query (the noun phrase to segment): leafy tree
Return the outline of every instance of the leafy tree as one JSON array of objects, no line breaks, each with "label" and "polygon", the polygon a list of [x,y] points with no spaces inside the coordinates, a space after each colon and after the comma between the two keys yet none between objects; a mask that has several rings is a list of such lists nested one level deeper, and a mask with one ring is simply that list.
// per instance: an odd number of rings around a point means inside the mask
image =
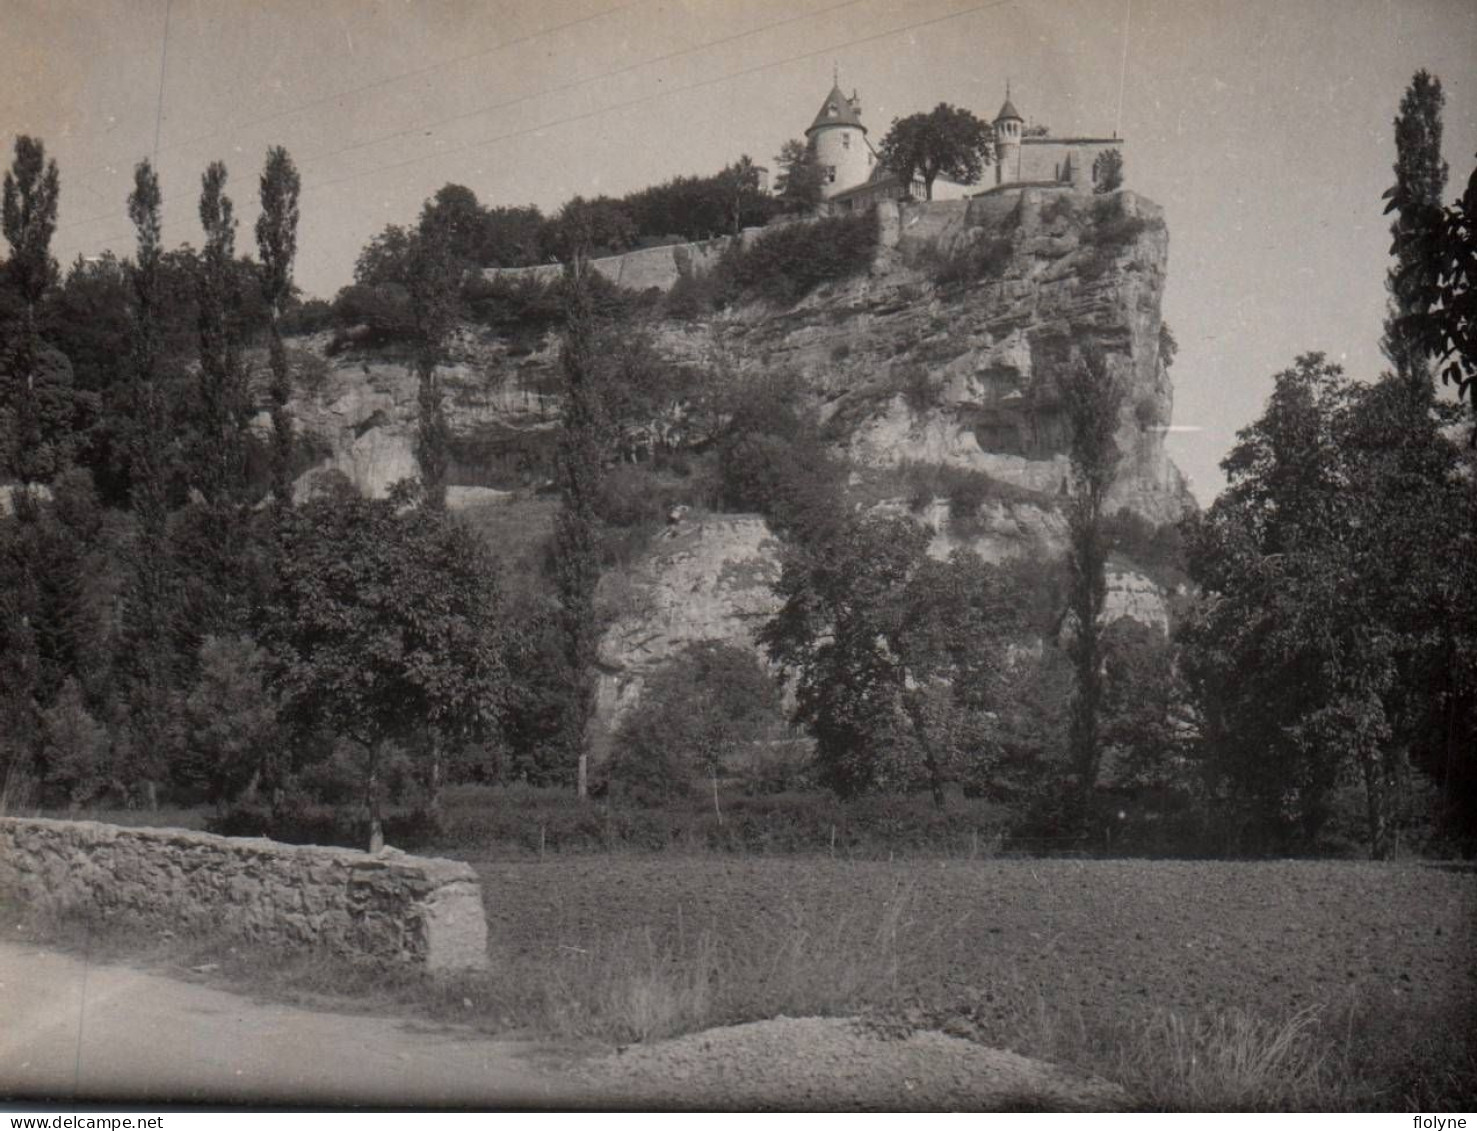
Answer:
[{"label": "leafy tree", "polygon": [[720,641],[693,642],[661,666],[643,688],[640,701],[621,722],[609,771],[615,785],[643,798],[660,799],[688,795],[700,774],[713,778],[716,803],[716,779],[734,772],[744,752],[785,733],[781,699],[774,681],[750,650]]},{"label": "leafy tree", "polygon": [[370,818],[370,851],[382,846],[379,774],[392,743],[415,750],[429,733],[449,744],[478,741],[497,732],[507,674],[502,662],[500,603],[496,568],[463,524],[401,492],[387,500],[367,500],[348,494],[308,502],[284,518],[279,592],[268,613],[264,641],[269,652],[269,682],[280,698],[283,721],[303,735],[325,730],[359,744],[366,756],[365,798]]},{"label": "leafy tree", "polygon": [[1265,414],[1246,430],[1224,463],[1231,486],[1191,532],[1190,573],[1205,594],[1187,627],[1187,670],[1201,703],[1210,757],[1238,797],[1271,832],[1314,840],[1326,822],[1333,788],[1344,779],[1358,782],[1365,796],[1367,837],[1373,856],[1390,851],[1398,793],[1413,761],[1435,771],[1460,795],[1470,788],[1469,761],[1455,754],[1473,730],[1462,718],[1473,701],[1471,611],[1463,582],[1471,572],[1466,544],[1471,496],[1429,387],[1398,377],[1359,387],[1314,353],[1279,375]]},{"label": "leafy tree", "polygon": [[824,171],[820,165],[814,145],[803,139],[792,139],[784,144],[775,159],[779,171],[775,182],[777,194],[794,210],[810,210],[816,208],[823,200]]},{"label": "leafy tree", "polygon": [[577,195],[564,205],[558,214],[547,222],[540,239],[541,249],[547,256],[567,265],[579,258],[616,254],[629,249],[634,244],[637,229],[629,213],[620,202],[604,196],[589,200]]},{"label": "leafy tree", "polygon": [[1076,676],[1076,692],[1072,705],[1070,741],[1080,820],[1087,821],[1103,755],[1098,724],[1103,694],[1102,616],[1106,595],[1106,567],[1108,543],[1105,533],[1106,501],[1116,477],[1120,454],[1116,438],[1125,389],[1100,354],[1090,353],[1068,368],[1061,390],[1070,430],[1071,493],[1067,508],[1069,540],[1068,557],[1071,577],[1068,606],[1072,618],[1068,648]]},{"label": "leafy tree", "polygon": [[42,713],[40,727],[43,764],[48,767],[48,782],[66,790],[69,803],[74,808],[87,802],[110,784],[109,739],[106,729],[87,710],[79,683],[70,678],[65,681],[54,703]]},{"label": "leafy tree", "polygon": [[300,181],[296,167],[284,147],[270,148],[260,180],[260,211],[255,230],[261,269],[261,290],[269,310],[271,382],[269,386],[272,426],[272,494],[279,509],[292,506],[292,425],[287,406],[292,391],[290,367],[282,337],[282,320],[293,291],[292,275],[297,245]]},{"label": "leafy tree", "polygon": [[878,148],[883,163],[900,177],[904,185],[911,185],[916,175],[923,177],[926,199],[932,200],[933,183],[941,175],[960,184],[974,184],[981,178],[985,165],[993,159],[993,132],[989,125],[967,110],[940,103],[934,110],[895,120]]},{"label": "leafy tree", "polygon": [[219,807],[245,793],[253,792],[263,773],[269,753],[281,741],[276,704],[267,686],[267,653],[248,636],[207,637],[201,645],[198,677],[183,707],[189,760],[176,774],[192,784],[204,785],[208,799]]},{"label": "leafy tree", "polygon": [[498,206],[485,209],[478,263],[484,267],[515,267],[532,265],[539,262],[539,233],[545,221],[539,209],[532,205],[522,206]]},{"label": "leafy tree", "polygon": [[1394,169],[1397,184],[1385,193],[1396,216],[1391,228],[1395,263],[1390,269],[1386,285],[1390,295],[1382,348],[1400,377],[1429,381],[1429,367],[1423,351],[1408,331],[1411,317],[1424,314],[1430,306],[1438,265],[1423,254],[1416,234],[1439,217],[1449,169],[1442,156],[1442,111],[1445,99],[1439,79],[1422,70],[1416,73],[1404,95],[1394,125],[1397,157]]},{"label": "leafy tree", "polygon": [[722,170],[716,178],[717,188],[722,200],[725,214],[731,226],[732,234],[737,235],[741,232],[745,215],[753,209],[754,204],[760,197],[760,172],[746,153],[738,161]]},{"label": "leafy tree", "polygon": [[[1402,327],[1426,355],[1436,359],[1444,383],[1455,385],[1458,398],[1473,404],[1473,390],[1477,383],[1477,295],[1472,286],[1477,277],[1477,168],[1473,170],[1461,199],[1444,209],[1426,210],[1421,219],[1411,221],[1410,230],[1398,237],[1393,249],[1399,260],[1409,260],[1410,266],[1401,275],[1400,290],[1415,313],[1409,315]],[[1408,207],[1398,185],[1388,210],[1400,208],[1403,216],[1418,209]],[[1477,447],[1477,424],[1471,432],[1471,444]]]},{"label": "leafy tree", "polygon": [[1103,151],[1094,160],[1092,174],[1095,194],[1106,194],[1116,191],[1123,186],[1123,158],[1121,150],[1115,147]]},{"label": "leafy tree", "polygon": [[816,740],[816,760],[821,781],[842,796],[853,796],[884,785],[926,784],[941,809],[945,781],[957,776],[960,759],[968,754],[955,740],[970,731],[961,724],[994,704],[992,692],[1001,667],[1000,635],[1010,620],[997,575],[972,555],[959,554],[942,564],[927,557],[931,531],[902,516],[868,515],[848,518],[822,539],[788,547],[776,591],[783,607],[759,634],[772,659],[796,680],[796,721],[807,725]]}]

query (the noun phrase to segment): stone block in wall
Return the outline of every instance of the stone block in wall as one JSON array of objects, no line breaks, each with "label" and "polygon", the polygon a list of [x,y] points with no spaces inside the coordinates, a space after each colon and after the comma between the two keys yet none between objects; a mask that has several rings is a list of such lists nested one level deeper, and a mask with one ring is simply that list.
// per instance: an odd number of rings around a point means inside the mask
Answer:
[{"label": "stone block in wall", "polygon": [[442,859],[411,856],[391,850],[375,855],[342,848],[285,845],[259,838],[230,838],[179,829],[127,828],[89,821],[0,818],[0,891],[41,909],[66,913],[118,915],[180,929],[217,931],[273,946],[320,947],[351,956],[419,966],[432,971],[487,967],[486,926],[480,886],[470,864]]}]

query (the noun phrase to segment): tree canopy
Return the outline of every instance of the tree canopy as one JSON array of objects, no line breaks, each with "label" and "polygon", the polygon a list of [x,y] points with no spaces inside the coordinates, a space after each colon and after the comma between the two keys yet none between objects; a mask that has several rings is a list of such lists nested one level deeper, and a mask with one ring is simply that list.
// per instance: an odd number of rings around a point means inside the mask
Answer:
[{"label": "tree canopy", "polygon": [[965,185],[977,183],[985,167],[993,158],[993,132],[988,124],[969,111],[942,102],[931,111],[896,120],[879,146],[879,154],[884,164],[898,174],[908,186],[917,175],[923,179],[926,198],[931,201],[934,181],[941,176]]}]

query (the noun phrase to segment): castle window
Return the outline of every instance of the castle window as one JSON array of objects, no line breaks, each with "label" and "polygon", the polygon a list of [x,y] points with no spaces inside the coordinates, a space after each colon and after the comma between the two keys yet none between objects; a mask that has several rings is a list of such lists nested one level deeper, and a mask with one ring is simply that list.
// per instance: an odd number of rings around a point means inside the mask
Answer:
[{"label": "castle window", "polygon": [[826,177],[828,183],[835,183],[836,179],[836,168],[833,164],[826,166]]},{"label": "castle window", "polygon": [[851,147],[851,135],[848,133],[843,133],[842,140],[843,148],[848,149]]}]

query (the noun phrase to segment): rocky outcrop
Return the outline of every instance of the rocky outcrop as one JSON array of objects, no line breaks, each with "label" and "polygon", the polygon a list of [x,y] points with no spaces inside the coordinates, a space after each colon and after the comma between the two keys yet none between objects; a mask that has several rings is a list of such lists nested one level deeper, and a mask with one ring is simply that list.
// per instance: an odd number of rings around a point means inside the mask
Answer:
[{"label": "rocky outcrop", "polygon": [[463,862],[410,856],[391,850],[373,855],[346,849],[286,845],[263,839],[230,838],[179,829],[127,828],[87,821],[0,818],[0,891],[52,912],[126,916],[170,929],[221,932],[280,947],[321,947],[358,958],[415,965],[431,970],[479,969],[487,966],[486,919],[475,871]]},{"label": "rocky outcrop", "polygon": [[761,517],[748,515],[687,518],[668,528],[634,571],[603,577],[597,601],[609,622],[599,650],[600,671],[597,712],[607,730],[639,697],[641,686],[651,671],[692,643],[717,640],[753,647],[756,630],[780,607],[772,588],[780,573],[779,544]]}]

